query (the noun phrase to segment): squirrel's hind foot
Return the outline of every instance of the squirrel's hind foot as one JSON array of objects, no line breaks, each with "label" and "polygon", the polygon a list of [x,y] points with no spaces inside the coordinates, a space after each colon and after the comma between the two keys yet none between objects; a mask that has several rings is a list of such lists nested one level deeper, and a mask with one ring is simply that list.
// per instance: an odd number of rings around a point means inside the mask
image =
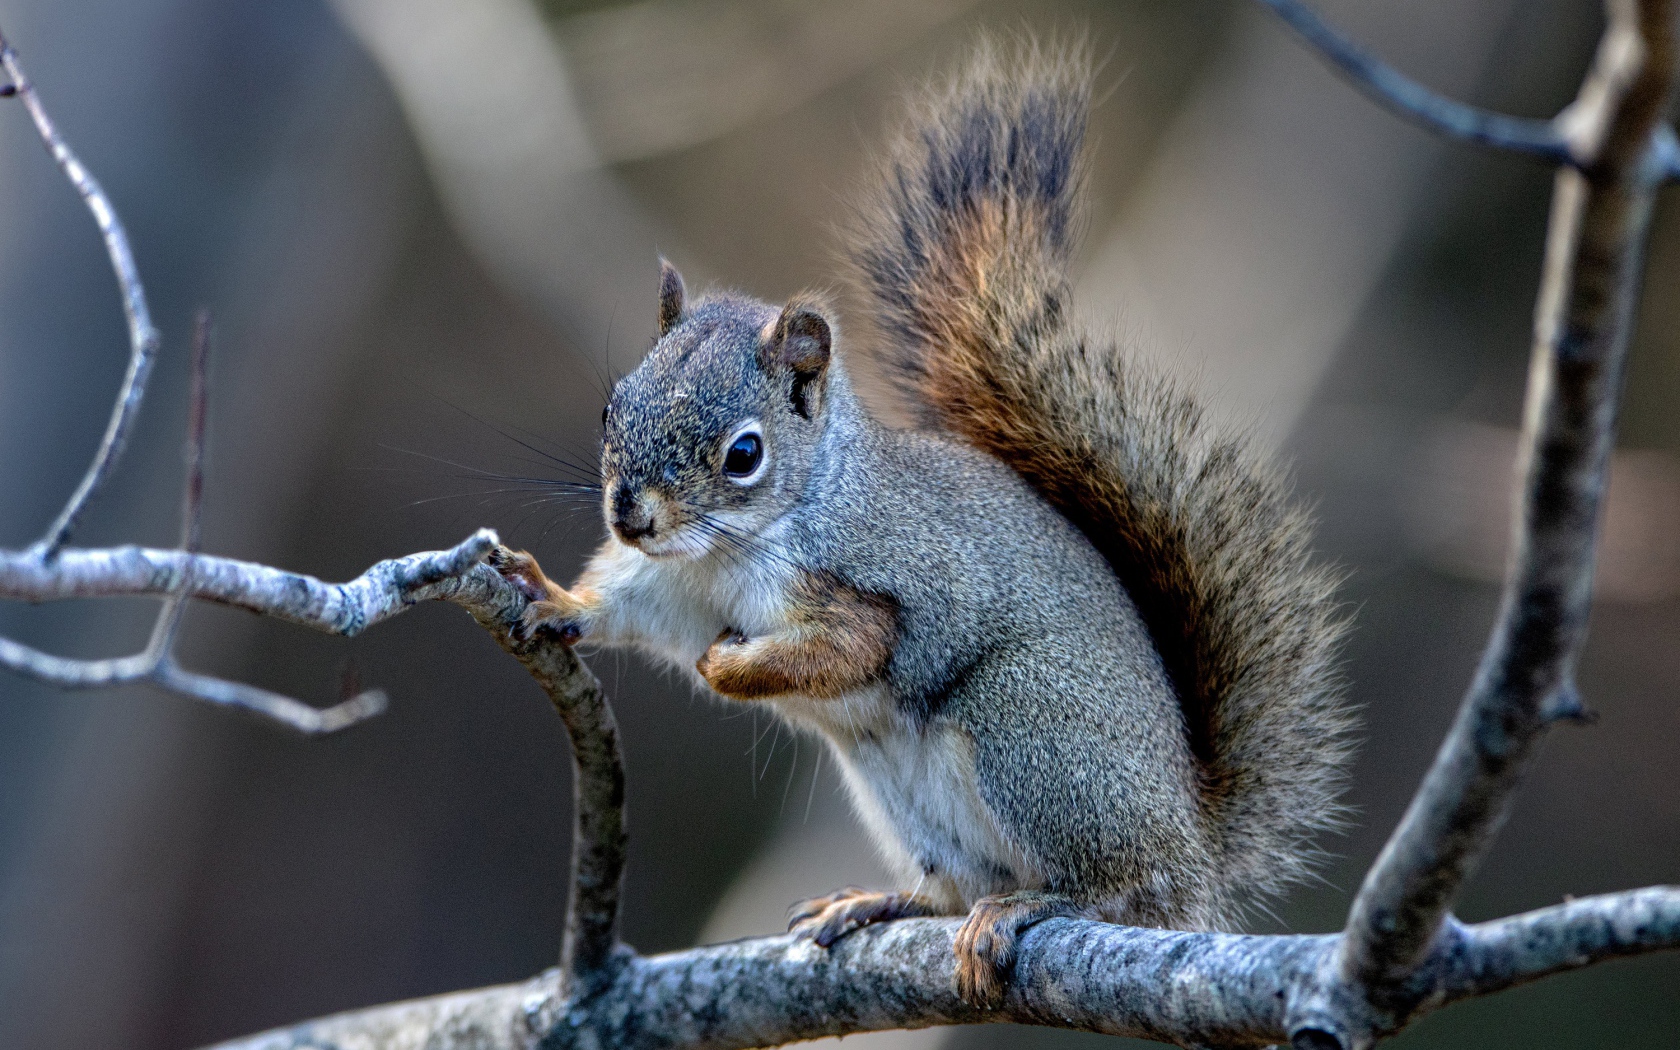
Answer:
[{"label": "squirrel's hind foot", "polygon": [[789,931],[797,936],[810,938],[823,948],[831,947],[841,937],[864,926],[900,918],[923,917],[940,914],[941,910],[928,898],[907,892],[882,893],[850,887],[828,895],[807,900],[794,905],[789,912]]},{"label": "squirrel's hind foot", "polygon": [[980,1009],[995,1008],[1002,1000],[1006,981],[1015,965],[1020,935],[1030,926],[1053,917],[1098,917],[1091,908],[1063,895],[1036,891],[1021,891],[982,897],[976,902],[956,936],[954,950],[957,957],[956,980],[958,994],[968,1003]]}]

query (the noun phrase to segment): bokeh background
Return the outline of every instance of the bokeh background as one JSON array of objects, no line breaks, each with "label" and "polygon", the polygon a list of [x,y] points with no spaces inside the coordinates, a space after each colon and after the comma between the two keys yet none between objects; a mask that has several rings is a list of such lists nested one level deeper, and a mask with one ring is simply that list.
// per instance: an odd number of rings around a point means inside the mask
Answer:
[{"label": "bokeh background", "polygon": [[[656,251],[675,259],[695,286],[733,285],[768,298],[838,282],[836,224],[903,87],[960,59],[978,27],[1086,33],[1105,61],[1095,117],[1092,230],[1080,267],[1081,310],[1163,366],[1198,380],[1222,416],[1289,456],[1358,619],[1345,667],[1366,726],[1351,796],[1358,815],[1323,872],[1259,928],[1332,930],[1446,729],[1492,616],[1505,540],[1511,460],[1550,178],[1528,162],[1442,145],[1369,105],[1243,0],[636,0],[0,0],[0,16],[54,115],[124,214],[167,343],[125,469],[89,515],[82,543],[173,542],[191,311],[208,305],[216,319],[206,547],[217,552],[345,579],[380,557],[445,546],[488,524],[566,578],[602,532],[591,510],[500,491],[475,470],[560,478],[592,455],[604,382],[634,365],[653,333]],[[184,651],[192,665],[328,704],[352,677],[390,690],[392,711],[346,736],[308,743],[229,713],[141,690],[72,695],[0,678],[0,1047],[177,1049],[339,1009],[524,977],[552,963],[561,931],[569,797],[566,740],[536,687],[465,615],[423,607],[350,643],[212,608],[189,614]],[[1474,920],[1617,888],[1680,880],[1680,417],[1680,213],[1671,197],[1659,210],[1606,529],[1601,592],[1581,681],[1600,723],[1556,732],[1461,911]],[[628,750],[632,844],[624,934],[645,952],[774,929],[793,898],[881,877],[815,744],[623,657],[593,660],[616,702]],[[24,546],[51,520],[94,447],[126,356],[117,297],[93,227],[12,101],[0,105],[0,545]],[[1453,95],[1523,114],[1549,115],[1571,98],[1600,29],[1596,0],[1322,0],[1322,10],[1402,68]],[[1680,1042],[1680,964],[1655,959],[1612,964],[1432,1016],[1394,1043],[1402,1047],[1668,1047]],[[151,609],[140,602],[0,607],[0,631],[66,655],[116,654],[141,645]],[[860,1045],[961,1048],[1095,1044],[1097,1037],[991,1027],[859,1038]]]}]

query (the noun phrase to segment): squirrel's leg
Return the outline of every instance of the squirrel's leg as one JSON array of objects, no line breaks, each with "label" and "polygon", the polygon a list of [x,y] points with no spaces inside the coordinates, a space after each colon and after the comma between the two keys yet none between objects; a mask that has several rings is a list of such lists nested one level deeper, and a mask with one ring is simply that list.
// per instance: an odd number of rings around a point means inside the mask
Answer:
[{"label": "squirrel's leg", "polygon": [[530,638],[539,631],[551,631],[568,645],[574,644],[587,634],[601,606],[601,591],[589,585],[588,571],[573,589],[567,590],[547,578],[534,556],[499,545],[489,555],[487,563],[531,600],[514,632],[522,640]]},{"label": "squirrel's leg", "polygon": [[721,694],[744,701],[794,693],[829,700],[864,685],[884,672],[898,640],[896,603],[885,596],[860,592],[824,574],[806,572],[790,591],[788,625],[777,631],[751,638],[726,630],[699,659],[695,667],[711,687]]},{"label": "squirrel's leg", "polygon": [[995,1006],[1002,998],[1005,980],[1015,964],[1019,937],[1030,926],[1052,917],[1100,918],[1097,909],[1060,894],[1037,891],[1019,891],[983,897],[977,900],[956,936],[954,948],[957,959],[956,982],[959,995],[973,1005],[983,1008]]},{"label": "squirrel's leg", "polygon": [[902,918],[933,916],[948,913],[930,898],[910,892],[877,892],[850,887],[831,894],[798,903],[790,909],[788,930],[797,936],[810,938],[826,949],[843,936],[866,925]]}]

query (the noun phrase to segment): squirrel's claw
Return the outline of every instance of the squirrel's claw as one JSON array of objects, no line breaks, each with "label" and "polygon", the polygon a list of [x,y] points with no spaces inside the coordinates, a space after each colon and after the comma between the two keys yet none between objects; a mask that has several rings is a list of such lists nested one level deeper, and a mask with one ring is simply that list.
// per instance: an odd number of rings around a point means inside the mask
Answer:
[{"label": "squirrel's claw", "polygon": [[549,599],[551,590],[555,585],[546,577],[535,558],[527,552],[514,550],[500,545],[492,549],[486,560],[489,565],[531,602],[542,602]]},{"label": "squirrel's claw", "polygon": [[548,578],[535,558],[527,552],[513,550],[504,546],[494,547],[486,561],[494,569],[529,601],[535,603],[551,601],[565,590]]},{"label": "squirrel's claw", "polygon": [[927,898],[906,892],[884,893],[850,887],[831,894],[801,902],[790,909],[789,932],[797,936],[811,939],[825,949],[847,934],[866,925],[897,919],[937,914],[937,910]]},{"label": "squirrel's claw", "polygon": [[796,903],[789,908],[787,929],[791,932],[803,932],[802,927],[825,912],[832,905],[847,898],[866,896],[870,892],[858,887],[847,887],[828,895],[811,898]]},{"label": "squirrel's claw", "polygon": [[548,579],[533,556],[526,552],[499,546],[491,550],[486,562],[527,599],[529,603],[511,632],[517,641],[526,642],[541,633],[550,633],[569,646],[581,638],[582,628],[578,618],[578,603],[571,594]]},{"label": "squirrel's claw", "polygon": [[984,897],[976,902],[956,936],[954,950],[957,957],[956,980],[958,994],[967,1002],[980,1009],[995,1008],[1002,1001],[1007,979],[1015,965],[1020,935],[1030,926],[1049,918],[1060,916],[1092,917],[1090,910],[1067,897],[1040,892],[1025,891]]},{"label": "squirrel's claw", "polygon": [[572,645],[581,638],[582,631],[570,609],[557,603],[546,601],[534,601],[527,606],[513,632],[518,641],[527,641],[541,633],[551,633],[566,645]]}]

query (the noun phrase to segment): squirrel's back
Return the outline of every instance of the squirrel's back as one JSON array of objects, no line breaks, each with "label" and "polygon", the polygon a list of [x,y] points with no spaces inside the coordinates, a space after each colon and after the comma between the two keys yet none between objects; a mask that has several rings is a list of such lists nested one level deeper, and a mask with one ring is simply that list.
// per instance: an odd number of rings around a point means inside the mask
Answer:
[{"label": "squirrel's back", "polygon": [[917,102],[860,217],[854,260],[880,329],[876,353],[922,426],[962,439],[1009,464],[1088,537],[1109,563],[1139,610],[1180,701],[1197,769],[1202,817],[1218,857],[1219,911],[1229,917],[1245,896],[1274,892],[1307,870],[1313,834],[1336,821],[1351,719],[1340,693],[1334,658],[1346,625],[1333,599],[1335,575],[1310,559],[1310,520],[1292,500],[1283,476],[1245,442],[1217,434],[1193,400],[1106,340],[1091,339],[1071,323],[1067,268],[1082,228],[1083,141],[1090,101],[1091,66],[1084,50],[983,44],[967,69]]}]

